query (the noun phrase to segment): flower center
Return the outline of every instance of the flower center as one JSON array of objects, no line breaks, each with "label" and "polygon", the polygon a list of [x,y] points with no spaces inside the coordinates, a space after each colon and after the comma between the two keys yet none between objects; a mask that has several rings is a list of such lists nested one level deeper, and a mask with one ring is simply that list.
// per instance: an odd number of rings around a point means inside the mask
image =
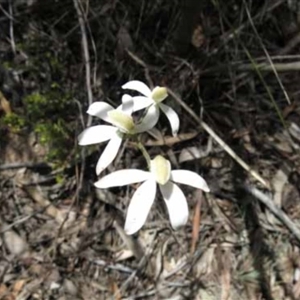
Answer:
[{"label": "flower center", "polygon": [[134,123],[133,118],[122,112],[118,110],[112,110],[106,113],[109,116],[110,120],[110,122],[121,130],[127,133],[128,133],[132,132],[135,126]]},{"label": "flower center", "polygon": [[157,86],[159,87],[155,87],[152,92],[152,99],[157,103],[159,103],[163,101],[164,99],[168,97],[167,89],[165,87],[161,87]]},{"label": "flower center", "polygon": [[154,175],[156,182],[162,185],[166,184],[169,181],[171,172],[171,167],[170,162],[160,155],[158,155],[152,160],[150,165],[151,173]]}]

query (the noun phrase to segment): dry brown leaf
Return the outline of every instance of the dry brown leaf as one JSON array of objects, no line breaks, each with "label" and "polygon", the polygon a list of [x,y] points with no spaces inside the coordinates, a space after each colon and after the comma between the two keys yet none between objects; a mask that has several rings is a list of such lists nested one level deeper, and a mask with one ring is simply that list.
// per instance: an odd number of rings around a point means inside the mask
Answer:
[{"label": "dry brown leaf", "polygon": [[275,204],[279,207],[282,207],[282,194],[284,185],[288,182],[288,177],[284,171],[280,169],[279,169],[272,180],[272,186],[274,190],[274,200]]},{"label": "dry brown leaf", "polygon": [[69,294],[73,296],[76,296],[78,293],[78,289],[74,283],[70,280],[65,278],[63,283],[64,291]]},{"label": "dry brown leaf", "polygon": [[4,223],[6,225],[3,225],[2,230],[4,230],[3,238],[6,246],[10,253],[17,256],[22,254],[27,251],[29,247],[28,246],[27,242],[22,238],[15,232],[13,230],[9,230],[5,231],[5,227],[8,226]]},{"label": "dry brown leaf", "polygon": [[167,274],[167,271],[165,271],[166,263],[165,265],[165,260],[167,260],[165,257],[165,253],[167,249],[170,239],[171,238],[167,238],[162,245],[161,244],[157,253],[155,264],[155,279],[158,280],[158,279],[162,274],[163,272],[166,273],[162,275],[164,275]]},{"label": "dry brown leaf", "polygon": [[182,149],[182,150],[179,156],[179,161],[180,163],[197,159],[204,157],[204,153],[198,147],[192,146],[194,147],[189,147]]},{"label": "dry brown leaf", "polygon": [[[282,201],[283,189],[285,185],[288,181],[288,177],[280,168],[276,173],[272,180],[272,185],[274,192],[273,200],[277,207],[278,206],[280,209],[282,206]],[[269,223],[274,225],[279,223],[278,219],[269,211],[266,211],[266,216]]]},{"label": "dry brown leaf", "polygon": [[274,135],[275,141],[273,142],[274,147],[280,151],[280,152],[289,153],[291,154],[293,151],[292,147],[293,143],[291,143],[291,139],[290,138],[287,134],[285,130],[284,132],[279,132]]},{"label": "dry brown leaf", "polygon": [[199,231],[201,216],[200,218],[201,212],[202,195],[202,191],[198,190],[195,194],[196,194],[196,204],[194,212],[193,222],[192,229],[192,236],[191,249],[191,253],[192,255],[195,251],[197,242],[199,238]]},{"label": "dry brown leaf", "polygon": [[0,299],[2,299],[7,295],[8,291],[8,289],[6,285],[4,284],[0,284]]},{"label": "dry brown leaf", "polygon": [[197,275],[197,277],[204,276],[208,276],[212,274],[215,268],[214,263],[215,265],[215,247],[210,246],[207,250],[206,250],[198,261],[195,266],[195,270]]},{"label": "dry brown leaf", "polygon": [[293,292],[296,299],[299,299],[300,295],[300,277],[299,279],[300,269],[298,268],[296,268],[294,274],[295,272],[294,278],[295,276],[295,281],[296,281],[293,287]]},{"label": "dry brown leaf", "polygon": [[288,131],[293,137],[294,138],[298,141],[300,141],[300,128],[297,124],[292,122],[289,127],[288,130]]},{"label": "dry brown leaf", "polygon": [[114,296],[113,299],[116,300],[121,300],[122,298],[120,290],[117,283],[116,283],[114,279],[110,278],[110,288],[111,292]]},{"label": "dry brown leaf", "polygon": [[175,137],[171,136],[167,136],[160,138],[156,137],[159,139],[155,140],[148,140],[143,144],[146,146],[164,146],[162,145],[172,146],[175,144],[188,140],[192,139],[198,135],[198,132],[194,132],[190,133],[180,134]]},{"label": "dry brown leaf", "polygon": [[128,249],[123,249],[114,254],[114,260],[117,262],[121,261],[126,260],[133,257],[134,255],[132,251]]},{"label": "dry brown leaf", "polygon": [[13,296],[16,297],[17,297],[22,290],[27,280],[23,279],[19,279],[21,280],[18,280],[14,283],[12,291]]},{"label": "dry brown leaf", "polygon": [[192,45],[196,48],[201,48],[205,40],[205,37],[203,33],[203,28],[199,25],[197,25],[193,32],[191,41]]},{"label": "dry brown leaf", "polygon": [[297,109],[297,105],[296,102],[294,102],[291,104],[286,106],[283,110],[282,115],[284,119],[293,112]]},{"label": "dry brown leaf", "polygon": [[9,101],[5,98],[1,91],[0,92],[0,106],[3,111],[7,114],[12,113],[12,112]]},{"label": "dry brown leaf", "polygon": [[212,150],[212,139],[210,138],[209,137],[207,145],[203,150],[203,147],[194,147],[196,146],[184,148],[181,152],[179,156],[179,161],[180,163],[193,160],[202,158],[207,157]]},{"label": "dry brown leaf", "polygon": [[222,254],[223,254],[221,259],[222,263],[221,280],[221,300],[226,300],[230,299],[230,289],[231,279],[230,268],[231,264],[230,253],[228,248],[225,248]]}]

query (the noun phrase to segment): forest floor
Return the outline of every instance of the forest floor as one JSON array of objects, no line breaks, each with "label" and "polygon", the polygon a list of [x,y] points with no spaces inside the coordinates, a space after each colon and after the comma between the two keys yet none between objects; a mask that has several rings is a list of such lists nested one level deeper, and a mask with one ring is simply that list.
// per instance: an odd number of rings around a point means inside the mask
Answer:
[{"label": "forest floor", "polygon": [[[0,2],[0,233],[0,299],[10,300],[49,299],[168,299],[172,300],[195,299],[267,299],[300,299],[300,10],[298,1],[277,0],[253,1],[184,1],[148,1],[16,0]],[[212,192],[204,193],[182,186],[189,203],[190,217],[186,226],[176,231],[170,227],[168,214],[160,195],[156,200],[144,227],[134,236],[126,235],[123,228],[128,205],[136,187],[129,187],[100,190],[93,185],[96,180],[95,165],[105,145],[79,147],[77,137],[88,124],[87,108],[92,101],[105,101],[115,106],[119,105],[122,94],[121,86],[130,80],[140,80],[151,86],[167,86],[170,95],[165,101],[179,113],[181,124],[177,139],[172,137],[166,120],[162,119],[157,126],[159,134],[143,135],[144,144],[151,155],[162,154],[172,162],[173,168],[187,169],[200,173],[207,182]],[[129,143],[125,143],[117,158],[104,174],[123,168],[143,168],[143,156]]]}]

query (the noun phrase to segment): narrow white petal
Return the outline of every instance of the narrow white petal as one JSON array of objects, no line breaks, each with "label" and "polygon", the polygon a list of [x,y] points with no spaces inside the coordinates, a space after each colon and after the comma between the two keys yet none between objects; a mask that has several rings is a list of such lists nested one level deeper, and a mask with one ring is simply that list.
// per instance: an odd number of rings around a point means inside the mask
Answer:
[{"label": "narrow white petal", "polygon": [[104,177],[99,180],[94,184],[97,188],[101,188],[101,189],[120,186],[129,185],[129,184],[141,182],[151,178],[151,173],[146,171],[135,169],[125,169],[123,170],[119,170],[108,175]]},{"label": "narrow white petal", "polygon": [[161,103],[159,103],[159,106],[164,113],[168,119],[171,126],[173,136],[176,136],[179,130],[180,121],[177,113],[170,107]]},{"label": "narrow white petal", "polygon": [[133,196],[128,207],[125,225],[125,232],[130,235],[138,231],[145,223],[150,210],[155,198],[156,192],[156,183],[153,179],[149,179],[142,184],[136,191]]},{"label": "narrow white petal", "polygon": [[168,211],[171,224],[173,228],[173,229],[177,229],[187,223],[189,213],[186,198],[181,189],[175,184],[169,181],[164,185],[159,185],[162,194],[166,204]]},{"label": "narrow white petal", "polygon": [[115,136],[117,131],[117,128],[112,126],[106,125],[97,125],[85,129],[78,137],[79,145],[88,145],[100,143],[108,140]]},{"label": "narrow white petal", "polygon": [[150,97],[151,95],[151,91],[149,87],[144,83],[140,81],[134,80],[132,81],[130,81],[123,85],[122,88],[125,89],[134,90],[139,92],[145,96]]},{"label": "narrow white petal", "polygon": [[110,164],[115,158],[117,154],[119,149],[122,142],[122,138],[117,135],[115,135],[109,142],[100,157],[97,163],[96,168],[96,174],[98,175],[106,168],[110,165]]},{"label": "narrow white petal", "polygon": [[141,110],[148,107],[153,104],[155,104],[155,102],[150,98],[142,96],[137,96],[133,97],[134,106],[133,109],[134,112]]},{"label": "narrow white petal", "polygon": [[159,108],[156,106],[158,105],[153,105],[149,107],[146,114],[141,122],[135,126],[135,132],[137,133],[144,132],[151,129],[157,124],[159,117]]},{"label": "narrow white petal", "polygon": [[90,105],[87,111],[88,114],[94,116],[98,117],[103,120],[105,121],[109,121],[108,120],[107,112],[115,109],[109,104],[105,102],[99,101],[97,102],[95,102]]},{"label": "narrow white petal", "polygon": [[194,172],[187,170],[174,170],[172,171],[171,172],[171,176],[170,180],[174,181],[175,182],[191,186],[202,190],[206,192],[209,192],[210,190],[206,182],[201,176]]},{"label": "narrow white petal", "polygon": [[130,116],[132,116],[131,115],[133,111],[134,104],[133,99],[133,97],[127,94],[124,94],[122,97],[122,104],[116,108],[118,109],[116,110],[120,110],[122,111],[126,114]]}]

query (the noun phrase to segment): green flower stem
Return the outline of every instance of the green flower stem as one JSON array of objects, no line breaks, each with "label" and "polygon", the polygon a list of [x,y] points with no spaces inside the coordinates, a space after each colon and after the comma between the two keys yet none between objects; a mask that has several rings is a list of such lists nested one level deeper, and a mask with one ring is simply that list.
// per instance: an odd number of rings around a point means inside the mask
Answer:
[{"label": "green flower stem", "polygon": [[150,171],[150,164],[151,160],[149,155],[146,149],[142,143],[140,142],[142,141],[138,141],[137,143],[137,147],[139,148],[147,162],[147,164]]}]

